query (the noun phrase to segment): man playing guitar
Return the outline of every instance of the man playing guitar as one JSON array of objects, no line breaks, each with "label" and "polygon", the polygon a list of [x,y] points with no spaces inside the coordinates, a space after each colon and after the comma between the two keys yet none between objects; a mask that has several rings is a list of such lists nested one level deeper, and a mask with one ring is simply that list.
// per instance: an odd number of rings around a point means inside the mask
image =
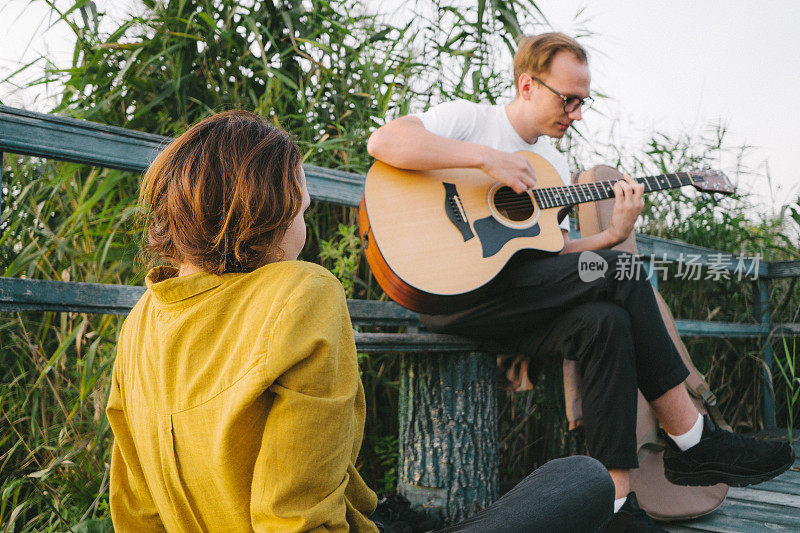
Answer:
[{"label": "man playing guitar", "polygon": [[[789,444],[763,442],[724,431],[696,410],[683,383],[689,374],[666,330],[652,290],[644,274],[616,280],[611,272],[630,256],[610,249],[628,238],[643,207],[643,186],[626,176],[614,184],[615,205],[608,229],[578,240],[568,240],[566,219],[560,224],[566,245],[558,255],[542,257],[518,252],[492,283],[491,291],[481,301],[455,313],[421,316],[423,322],[430,330],[488,339],[515,339],[519,350],[532,358],[556,355],[579,361],[587,448],[609,470],[615,485],[615,514],[608,531],[661,531],[640,509],[630,488],[630,471],[638,466],[636,448],[636,411],[637,387],[643,393],[669,437],[664,458],[667,479],[679,485],[710,485],[719,483],[740,486],[761,482],[780,474],[793,463],[793,453]],[[576,41],[561,33],[522,37],[513,63],[517,95],[509,105],[482,105],[461,100],[440,104],[420,114],[398,118],[377,129],[368,140],[368,151],[373,157],[397,168],[412,170],[476,168],[519,193],[535,187],[537,178],[529,160],[515,151],[533,151],[553,165],[565,184],[569,183],[568,161],[544,137],[561,138],[572,123],[581,119],[590,98],[590,74],[587,53]],[[578,252],[594,250],[610,264],[605,276],[584,283],[578,276]]]}]

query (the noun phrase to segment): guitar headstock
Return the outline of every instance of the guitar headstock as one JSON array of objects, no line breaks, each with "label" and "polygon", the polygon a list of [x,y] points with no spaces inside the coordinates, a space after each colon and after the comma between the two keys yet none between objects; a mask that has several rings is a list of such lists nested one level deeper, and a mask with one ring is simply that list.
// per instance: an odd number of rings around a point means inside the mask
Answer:
[{"label": "guitar headstock", "polygon": [[701,192],[714,193],[718,193],[726,195],[731,195],[734,191],[734,187],[726,175],[722,172],[710,169],[698,170],[689,172],[690,178],[694,187]]}]

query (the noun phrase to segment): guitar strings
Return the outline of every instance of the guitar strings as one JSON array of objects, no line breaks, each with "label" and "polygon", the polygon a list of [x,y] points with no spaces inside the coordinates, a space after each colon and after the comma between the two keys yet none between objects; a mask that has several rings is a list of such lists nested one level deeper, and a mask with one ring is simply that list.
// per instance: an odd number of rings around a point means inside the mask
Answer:
[{"label": "guitar strings", "polygon": [[[502,203],[495,201],[495,205],[499,208],[518,208],[529,207],[532,203],[531,194],[538,203],[551,203],[556,199],[556,203],[544,208],[558,207],[611,198],[616,196],[613,192],[613,184],[620,180],[605,180],[586,184],[580,184],[536,189],[532,189],[530,195],[523,193],[513,193],[513,198],[509,192],[504,192],[505,198],[501,199]],[[650,176],[636,179],[636,181],[645,185],[645,192],[650,192],[691,185],[691,178],[685,184],[682,177],[678,173],[656,176]],[[577,196],[578,202],[561,202],[558,196],[574,200]],[[594,198],[599,194],[609,194],[605,197]],[[670,182],[673,177],[677,179],[677,185]],[[690,174],[686,173],[686,178],[690,178]],[[666,180],[667,186],[663,186]]]}]

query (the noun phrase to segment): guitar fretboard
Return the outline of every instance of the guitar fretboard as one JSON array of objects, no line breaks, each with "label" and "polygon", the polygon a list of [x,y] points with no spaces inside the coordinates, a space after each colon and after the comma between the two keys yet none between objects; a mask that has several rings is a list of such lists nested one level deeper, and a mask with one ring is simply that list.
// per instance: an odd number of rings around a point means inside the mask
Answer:
[{"label": "guitar fretboard", "polygon": [[[540,208],[549,208],[572,205],[588,202],[602,200],[614,197],[613,185],[618,180],[606,180],[580,184],[536,189],[532,191],[534,197]],[[680,187],[692,184],[691,175],[686,172],[635,178],[636,182],[644,184],[644,191],[649,192]]]}]

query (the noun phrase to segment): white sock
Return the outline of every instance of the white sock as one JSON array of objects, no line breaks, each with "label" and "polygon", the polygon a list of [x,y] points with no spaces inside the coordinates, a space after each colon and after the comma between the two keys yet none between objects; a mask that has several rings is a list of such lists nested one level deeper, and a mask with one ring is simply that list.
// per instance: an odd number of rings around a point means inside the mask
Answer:
[{"label": "white sock", "polygon": [[702,415],[698,414],[698,417],[692,428],[684,434],[676,436],[668,433],[670,437],[682,451],[687,450],[697,444],[700,440],[702,435],[704,424]]},{"label": "white sock", "polygon": [[614,504],[614,513],[620,512],[619,511],[626,501],[628,496],[624,496],[624,497],[617,499],[615,499]]}]

